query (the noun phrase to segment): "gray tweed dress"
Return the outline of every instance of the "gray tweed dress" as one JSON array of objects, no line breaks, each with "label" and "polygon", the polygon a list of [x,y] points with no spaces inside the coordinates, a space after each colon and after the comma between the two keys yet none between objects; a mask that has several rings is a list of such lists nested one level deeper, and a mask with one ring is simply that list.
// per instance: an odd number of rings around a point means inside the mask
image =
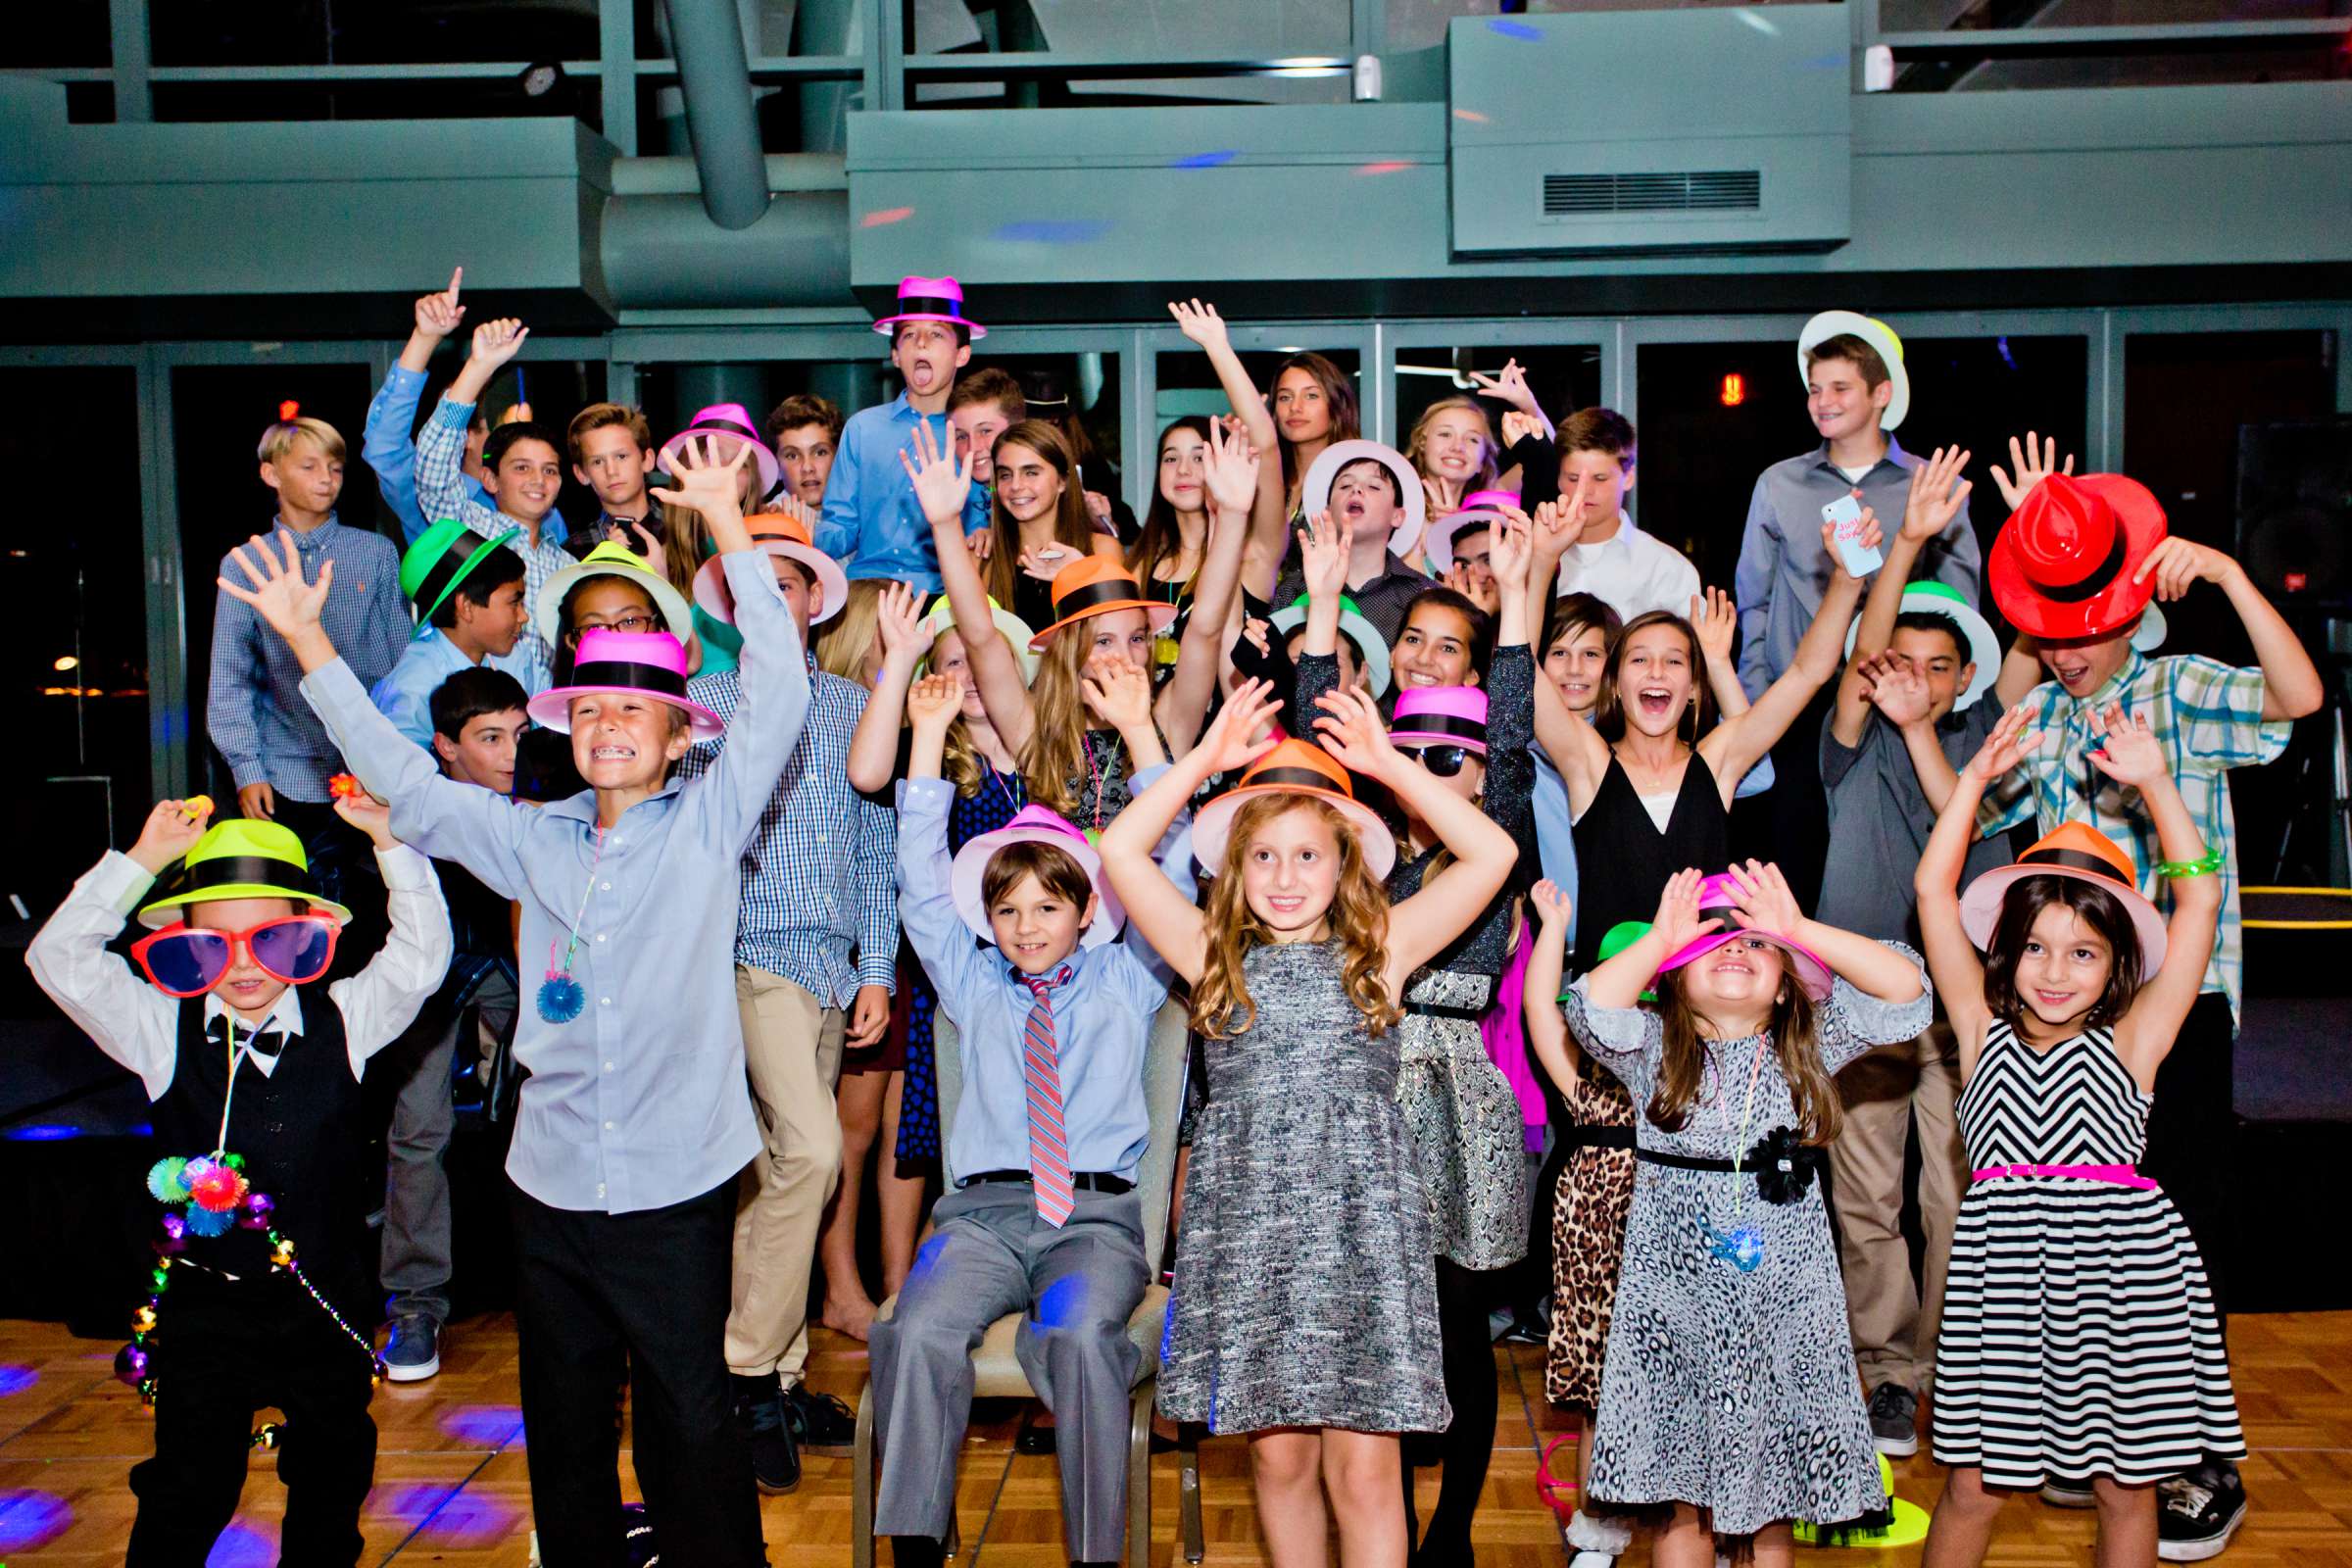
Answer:
[{"label": "gray tweed dress", "polygon": [[1157,1396],[1162,1413],[1224,1433],[1322,1425],[1369,1432],[1443,1431],[1452,1419],[1441,1373],[1433,1237],[1410,1136],[1396,1098],[1399,1047],[1396,1032],[1373,1039],[1344,988],[1336,943],[1255,947],[1242,966],[1257,1014],[1250,1030],[1205,1044],[1210,1096],[1198,1123],[1176,1253],[1173,1294]]}]

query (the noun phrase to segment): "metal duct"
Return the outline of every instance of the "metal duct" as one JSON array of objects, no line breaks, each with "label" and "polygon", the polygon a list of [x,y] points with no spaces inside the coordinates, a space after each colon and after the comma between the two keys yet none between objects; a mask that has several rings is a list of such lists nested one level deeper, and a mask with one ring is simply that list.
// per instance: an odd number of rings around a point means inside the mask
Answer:
[{"label": "metal duct", "polygon": [[711,221],[727,231],[744,230],[759,222],[770,205],[760,139],[737,7],[706,0],[664,0],[686,111],[690,138],[701,180],[702,206]]},{"label": "metal duct", "polygon": [[850,215],[847,189],[781,192],[749,226],[729,230],[708,220],[693,194],[616,194],[606,200],[601,220],[600,253],[605,284],[614,309],[844,307],[858,304],[850,286]]}]

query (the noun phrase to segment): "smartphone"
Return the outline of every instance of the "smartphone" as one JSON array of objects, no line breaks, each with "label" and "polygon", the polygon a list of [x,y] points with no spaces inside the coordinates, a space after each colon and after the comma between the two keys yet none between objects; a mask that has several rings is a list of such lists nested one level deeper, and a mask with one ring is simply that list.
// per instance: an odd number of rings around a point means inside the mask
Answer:
[{"label": "smartphone", "polygon": [[1875,548],[1865,548],[1860,542],[1863,507],[1853,495],[1847,493],[1822,508],[1823,520],[1835,528],[1834,540],[1842,564],[1849,574],[1859,578],[1877,571],[1884,564],[1883,552]]}]

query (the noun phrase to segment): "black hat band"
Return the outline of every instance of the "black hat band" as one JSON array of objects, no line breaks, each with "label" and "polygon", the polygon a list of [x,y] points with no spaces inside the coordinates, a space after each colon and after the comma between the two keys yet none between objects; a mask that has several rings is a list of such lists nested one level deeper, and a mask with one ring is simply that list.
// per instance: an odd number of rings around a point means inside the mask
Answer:
[{"label": "black hat band", "polygon": [[1057,622],[1104,606],[1133,604],[1141,600],[1141,590],[1135,578],[1121,575],[1100,580],[1054,595],[1054,610]]},{"label": "black hat band", "polygon": [[1294,766],[1282,766],[1259,770],[1247,776],[1246,787],[1252,788],[1271,786],[1307,788],[1330,793],[1345,793],[1331,777],[1310,768]]},{"label": "black hat band", "polygon": [[684,700],[687,679],[680,673],[659,665],[622,661],[599,661],[576,662],[571,684],[574,689],[631,690]]},{"label": "black hat band", "polygon": [[1487,741],[1487,727],[1485,723],[1465,717],[1433,712],[1412,714],[1396,720],[1392,727],[1392,738],[1408,738],[1425,733],[1435,733],[1482,743]]},{"label": "black hat band", "polygon": [[760,444],[760,438],[758,432],[736,420],[720,417],[702,419],[682,433],[680,440],[689,439],[697,435],[711,433],[726,433],[738,436],[755,444]]},{"label": "black hat band", "polygon": [[929,315],[946,317],[960,324],[963,320],[960,312],[960,302],[940,297],[922,296],[902,296],[898,302],[899,316],[917,315]]},{"label": "black hat band", "polygon": [[177,896],[201,890],[235,885],[259,884],[283,887],[309,897],[311,885],[307,871],[293,862],[272,858],[253,856],[234,856],[211,858],[186,866],[174,881],[170,896]]},{"label": "black hat band", "polygon": [[2110,553],[2095,569],[2080,582],[2064,585],[2050,585],[2035,580],[2033,584],[2034,591],[2043,598],[2058,603],[2081,603],[2094,598],[2111,586],[2121,572],[2126,554],[2126,534],[2120,523],[2114,531]]},{"label": "black hat band", "polygon": [[2017,864],[2061,867],[2091,873],[2101,879],[2137,892],[2136,888],[2120,876],[2111,862],[2095,855],[2079,851],[2052,848],[2032,850],[2018,858]]},{"label": "black hat band", "polygon": [[463,536],[425,574],[412,598],[419,613],[427,616],[464,574],[474,554],[485,542],[480,536],[469,533]]}]

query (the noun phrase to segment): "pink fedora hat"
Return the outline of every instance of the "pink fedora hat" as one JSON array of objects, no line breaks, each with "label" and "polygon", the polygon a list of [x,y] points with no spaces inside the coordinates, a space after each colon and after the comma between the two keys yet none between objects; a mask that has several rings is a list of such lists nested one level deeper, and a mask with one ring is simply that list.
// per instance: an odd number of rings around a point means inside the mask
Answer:
[{"label": "pink fedora hat", "polygon": [[1727,872],[1707,876],[1699,885],[1698,900],[1701,916],[1722,919],[1724,928],[1690,942],[1660,965],[1660,973],[1679,968],[1736,939],[1750,936],[1759,937],[1784,950],[1789,956],[1790,968],[1810,999],[1819,1004],[1832,994],[1833,974],[1827,963],[1816,955],[1781,934],[1740,927],[1734,918],[1738,887]]},{"label": "pink fedora hat", "polygon": [[997,940],[982,894],[987,865],[999,852],[1016,843],[1047,843],[1069,854],[1083,868],[1097,895],[1097,914],[1081,939],[1084,946],[1097,947],[1115,939],[1124,921],[1124,910],[1109,888],[1103,884],[1099,854],[1077,827],[1053,809],[1035,804],[1023,807],[1004,828],[972,838],[954,858],[951,874],[951,892],[956,907],[970,929],[992,945]]},{"label": "pink fedora hat", "polygon": [[747,442],[753,449],[753,463],[758,470],[759,484],[754,499],[769,494],[780,480],[781,471],[776,459],[748,411],[740,403],[710,406],[698,411],[687,427],[663,443],[657,456],[658,465],[665,473],[678,473],[673,454],[688,440],[706,436],[717,438],[713,445],[721,461],[732,461],[736,451],[730,441]]},{"label": "pink fedora hat", "polygon": [[1453,565],[1452,541],[1457,533],[1492,527],[1503,521],[1499,507],[1519,508],[1520,494],[1504,490],[1488,489],[1465,494],[1457,511],[1429,523],[1422,539],[1422,547],[1434,574],[1442,574]]},{"label": "pink fedora hat", "polygon": [[1458,745],[1484,755],[1488,752],[1487,725],[1489,706],[1487,692],[1470,686],[1401,688],[1396,697],[1389,736],[1394,745]]},{"label": "pink fedora hat", "polygon": [[974,340],[986,337],[986,328],[964,317],[963,290],[955,277],[909,276],[903,278],[898,291],[898,312],[877,321],[874,330],[887,335],[893,333],[897,325],[906,321],[934,320],[966,327]]},{"label": "pink fedora hat", "polygon": [[[847,606],[848,582],[840,564],[813,547],[808,525],[799,517],[771,512],[744,518],[755,545],[770,556],[794,560],[808,567],[821,588],[820,609],[810,618],[811,627],[829,620]],[[707,614],[731,625],[735,620],[735,596],[724,575],[720,557],[713,557],[699,569],[692,584],[696,603]]]},{"label": "pink fedora hat", "polygon": [[724,732],[724,722],[716,713],[687,698],[687,656],[683,643],[667,632],[631,634],[592,626],[581,635],[571,684],[547,690],[529,699],[526,711],[535,722],[559,732],[569,733],[568,702],[576,696],[629,691],[680,708],[689,714],[694,740],[714,739]]}]

